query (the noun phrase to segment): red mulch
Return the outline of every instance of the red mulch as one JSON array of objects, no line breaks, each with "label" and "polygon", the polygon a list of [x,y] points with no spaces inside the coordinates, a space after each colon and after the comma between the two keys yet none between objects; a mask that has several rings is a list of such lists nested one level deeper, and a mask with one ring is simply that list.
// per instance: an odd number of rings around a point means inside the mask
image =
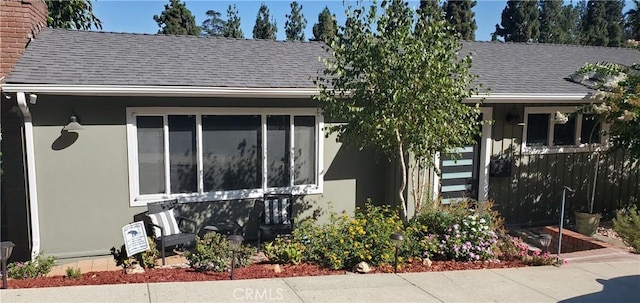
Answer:
[{"label": "red mulch", "polygon": [[[63,286],[88,285],[117,284],[166,282],[230,280],[230,273],[196,272],[191,269],[152,269],[140,274],[126,274],[122,271],[108,271],[83,273],[80,279],[71,279],[63,276],[43,277],[34,279],[14,280],[9,280],[8,288],[19,288],[54,287]],[[279,265],[281,271],[276,273],[272,264],[253,264],[248,267],[236,269],[235,279],[249,279],[304,276],[335,275],[345,274],[345,270],[332,270],[309,264],[293,265]],[[520,267],[526,266],[521,262],[517,261],[481,262],[434,261],[430,268],[419,263],[405,264],[397,272],[421,272],[478,269]],[[393,272],[393,266],[383,266],[374,269],[372,273],[386,273]]]}]

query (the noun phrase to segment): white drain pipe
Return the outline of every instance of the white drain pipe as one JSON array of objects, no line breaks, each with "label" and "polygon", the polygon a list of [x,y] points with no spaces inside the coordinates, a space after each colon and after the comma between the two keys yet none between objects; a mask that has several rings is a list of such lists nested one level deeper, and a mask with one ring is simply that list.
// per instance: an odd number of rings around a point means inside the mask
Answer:
[{"label": "white drain pipe", "polygon": [[29,201],[29,205],[32,249],[31,247],[31,258],[33,261],[40,251],[40,235],[39,218],[38,201],[36,181],[36,176],[35,155],[32,118],[27,103],[24,92],[17,92],[17,103],[23,115],[25,131],[25,146],[27,173],[27,181]]}]

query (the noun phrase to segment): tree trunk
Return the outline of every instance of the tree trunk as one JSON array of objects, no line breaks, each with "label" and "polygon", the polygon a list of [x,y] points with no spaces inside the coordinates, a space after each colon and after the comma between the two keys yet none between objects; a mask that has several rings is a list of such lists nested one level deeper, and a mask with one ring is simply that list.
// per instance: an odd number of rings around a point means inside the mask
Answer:
[{"label": "tree trunk", "polygon": [[403,213],[403,220],[407,221],[408,218],[406,201],[404,197],[404,190],[406,189],[407,177],[407,169],[404,157],[404,150],[402,142],[399,131],[396,128],[396,137],[398,144],[398,148],[400,163],[402,171],[402,180],[401,185],[399,189],[398,194]]}]

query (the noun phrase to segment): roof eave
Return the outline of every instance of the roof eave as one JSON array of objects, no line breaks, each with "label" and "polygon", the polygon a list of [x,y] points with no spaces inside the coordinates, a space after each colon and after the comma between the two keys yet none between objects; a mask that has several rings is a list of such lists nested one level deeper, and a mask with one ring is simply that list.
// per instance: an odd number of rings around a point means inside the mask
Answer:
[{"label": "roof eave", "polygon": [[317,89],[313,88],[265,88],[243,87],[208,87],[186,86],[134,86],[112,85],[69,85],[47,84],[24,84],[4,83],[1,90],[8,93],[27,92],[60,95],[81,95],[104,96],[165,96],[169,97],[173,96],[196,97],[250,97],[273,98],[307,98],[317,94]]},{"label": "roof eave", "polygon": [[533,94],[529,93],[511,94],[503,94],[481,94],[472,96],[464,101],[466,103],[476,103],[481,101],[484,103],[492,103],[496,104],[505,103],[511,104],[532,103],[585,103],[589,103],[590,93],[548,94]]}]

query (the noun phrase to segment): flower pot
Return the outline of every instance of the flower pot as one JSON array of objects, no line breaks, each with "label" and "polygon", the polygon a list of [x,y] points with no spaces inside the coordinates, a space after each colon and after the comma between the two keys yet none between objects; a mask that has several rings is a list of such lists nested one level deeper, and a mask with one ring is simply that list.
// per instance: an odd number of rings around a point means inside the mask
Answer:
[{"label": "flower pot", "polygon": [[587,236],[591,236],[595,234],[599,225],[600,220],[601,216],[600,214],[596,214],[579,212],[575,212],[576,220],[576,229],[579,233]]}]

